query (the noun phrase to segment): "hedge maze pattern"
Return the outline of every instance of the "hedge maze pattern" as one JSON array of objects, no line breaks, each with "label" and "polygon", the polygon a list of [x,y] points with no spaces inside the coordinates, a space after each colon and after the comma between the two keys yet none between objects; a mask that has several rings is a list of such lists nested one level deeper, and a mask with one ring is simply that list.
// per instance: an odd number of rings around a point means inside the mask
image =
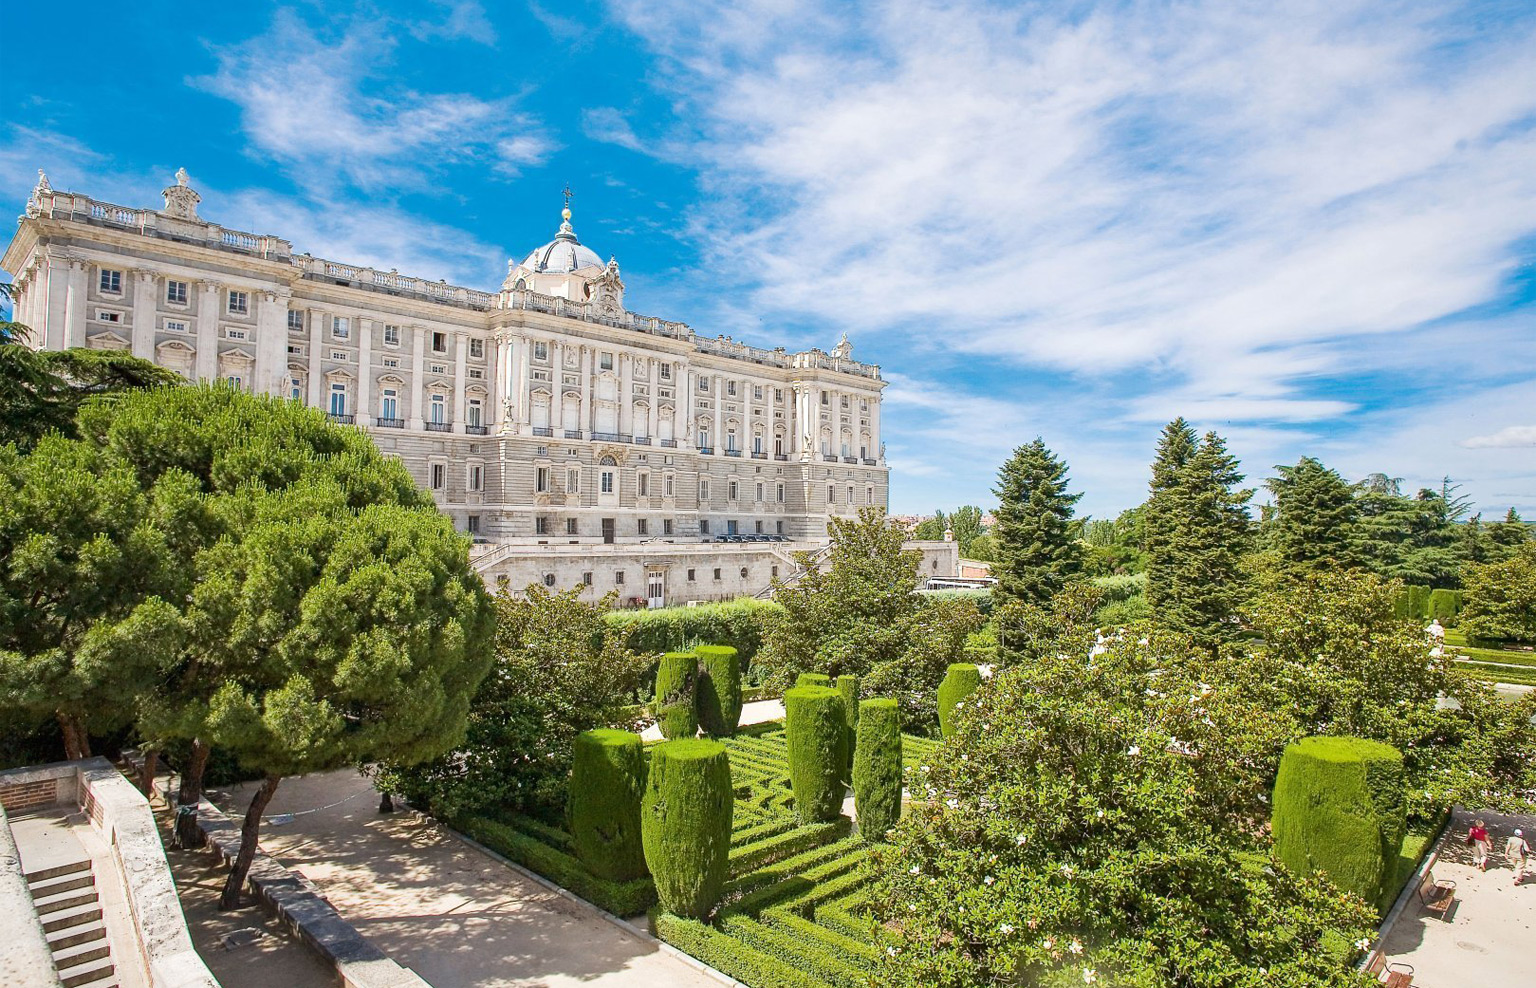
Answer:
[{"label": "hedge maze pattern", "polygon": [[[737,736],[723,741],[729,757],[735,801],[728,876],[717,912],[709,923],[655,912],[656,932],[666,941],[753,988],[864,988],[876,966],[872,925],[867,906],[869,874],[867,847],[846,817],[806,826],[799,825],[791,790],[787,746],[782,723],[744,728]],[[479,818],[459,821],[462,829],[509,857],[618,915],[632,916],[655,904],[655,891],[648,881],[616,883],[593,878],[571,854],[567,833],[519,816],[499,822]],[[911,767],[931,757],[939,742],[905,735],[902,762]]]}]

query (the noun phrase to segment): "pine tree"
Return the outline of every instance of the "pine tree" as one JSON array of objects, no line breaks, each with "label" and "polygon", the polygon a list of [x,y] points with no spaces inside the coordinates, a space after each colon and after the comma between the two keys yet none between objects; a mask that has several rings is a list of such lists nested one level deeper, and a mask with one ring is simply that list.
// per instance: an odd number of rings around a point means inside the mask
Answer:
[{"label": "pine tree", "polygon": [[1180,416],[1164,427],[1153,464],[1149,498],[1143,509],[1144,551],[1147,557],[1146,570],[1147,576],[1146,597],[1149,605],[1158,610],[1165,608],[1173,594],[1170,566],[1173,545],[1183,542],[1179,532],[1187,523],[1189,508],[1182,480],[1186,467],[1196,451],[1198,443],[1194,429]]},{"label": "pine tree", "polygon": [[1342,568],[1354,568],[1355,560],[1351,545],[1358,516],[1358,511],[1352,490],[1339,474],[1311,457],[1302,457],[1295,466],[1277,466],[1280,475],[1265,482],[1277,499],[1277,511],[1271,534],[1271,545],[1278,553],[1283,571],[1290,576],[1305,576]]},{"label": "pine tree", "polygon": [[1073,530],[1073,507],[1082,495],[1067,492],[1068,468],[1038,438],[1018,448],[1001,469],[995,493],[1000,501],[994,534],[998,544],[994,572],[998,580],[996,592],[1007,599],[1044,605],[1082,566],[1082,549]]},{"label": "pine tree", "polygon": [[1222,438],[1214,432],[1207,432],[1175,482],[1187,511],[1183,522],[1170,529],[1172,537],[1165,546],[1157,566],[1166,576],[1167,601],[1157,606],[1163,625],[1190,635],[1198,643],[1210,649],[1231,638],[1237,628],[1230,619],[1247,593],[1241,561],[1251,544],[1252,526],[1246,507],[1254,491],[1237,487],[1243,479],[1236,458],[1229,454]]}]

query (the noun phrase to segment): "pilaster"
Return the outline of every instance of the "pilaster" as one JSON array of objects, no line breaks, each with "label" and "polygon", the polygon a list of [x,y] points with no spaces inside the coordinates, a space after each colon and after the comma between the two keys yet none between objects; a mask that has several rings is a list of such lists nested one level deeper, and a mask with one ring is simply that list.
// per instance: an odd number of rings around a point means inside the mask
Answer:
[{"label": "pilaster", "polygon": [[309,349],[308,402],[311,407],[323,410],[322,395],[324,373],[323,362],[325,312],[316,308],[312,308],[308,310],[309,326]]},{"label": "pilaster", "polygon": [[372,365],[372,341],[376,323],[373,319],[358,317],[357,322],[359,353],[357,376],[358,388],[355,412],[355,423],[361,426],[372,426],[375,418],[372,413],[374,409],[373,387],[374,383],[374,371]]},{"label": "pilaster", "polygon": [[68,268],[64,320],[65,330],[65,346],[69,348],[84,347],[86,342],[87,272],[87,263],[79,258],[69,258]]},{"label": "pilaster", "polygon": [[218,375],[218,325],[222,286],[217,281],[205,280],[197,283],[198,301],[195,324],[196,328],[196,376],[198,381],[205,382],[216,380]]},{"label": "pilaster", "polygon": [[465,390],[467,369],[467,357],[469,337],[467,333],[460,332],[456,335],[452,420],[462,426],[458,431],[462,431],[463,424],[467,423],[466,398]]},{"label": "pilaster", "polygon": [[419,326],[412,326],[411,405],[409,423],[410,427],[417,430],[425,430],[426,411],[423,404],[425,367],[425,346],[427,330]]},{"label": "pilaster", "polygon": [[153,361],[156,326],[156,272],[144,269],[135,269],[132,273],[134,285],[131,345],[132,356]]}]

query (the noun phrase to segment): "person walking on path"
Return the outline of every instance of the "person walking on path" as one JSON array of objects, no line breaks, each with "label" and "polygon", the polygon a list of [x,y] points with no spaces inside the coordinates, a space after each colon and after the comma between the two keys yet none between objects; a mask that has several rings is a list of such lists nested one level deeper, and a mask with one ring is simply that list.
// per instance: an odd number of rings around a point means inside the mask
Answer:
[{"label": "person walking on path", "polygon": [[1488,859],[1491,849],[1491,841],[1484,821],[1478,818],[1468,831],[1468,840],[1474,845],[1474,863],[1481,871],[1486,871]]},{"label": "person walking on path", "polygon": [[1511,837],[1506,841],[1505,852],[1506,859],[1515,871],[1514,882],[1517,886],[1522,882],[1526,865],[1531,852],[1530,846],[1525,839],[1521,829],[1516,829]]}]

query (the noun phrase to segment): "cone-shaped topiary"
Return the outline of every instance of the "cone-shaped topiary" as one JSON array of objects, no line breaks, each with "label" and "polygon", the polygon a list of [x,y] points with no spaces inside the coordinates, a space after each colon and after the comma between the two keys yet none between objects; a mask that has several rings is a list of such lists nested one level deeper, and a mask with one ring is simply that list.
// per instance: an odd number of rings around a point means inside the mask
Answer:
[{"label": "cone-shaped topiary", "polygon": [[787,751],[792,789],[799,819],[804,823],[832,821],[840,815],[847,773],[846,738],[846,719],[841,695],[835,690],[821,686],[798,686],[785,693]]},{"label": "cone-shaped topiary", "polygon": [[902,787],[902,742],[897,701],[893,699],[875,698],[859,703],[858,736],[852,776],[859,832],[866,841],[884,842],[887,831],[894,827],[900,818]]},{"label": "cone-shaped topiary", "polygon": [[1350,737],[1308,737],[1285,748],[1274,789],[1272,824],[1275,854],[1290,870],[1304,876],[1322,870],[1339,888],[1352,892],[1385,911],[1397,893],[1393,879],[1406,827],[1405,785],[1402,755],[1397,749],[1376,741]]},{"label": "cone-shaped topiary", "polygon": [[939,686],[937,691],[938,711],[942,736],[947,737],[953,733],[955,726],[955,706],[976,690],[981,685],[982,679],[977,665],[966,663],[956,663],[949,666],[945,677]]},{"label": "cone-shaped topiary", "polygon": [[734,800],[728,756],[724,745],[708,739],[687,739],[663,742],[651,749],[649,774],[640,807],[644,853],[662,909],[680,916],[703,919],[714,909],[728,874]]},{"label": "cone-shaped topiary", "polygon": [[831,687],[831,677],[825,674],[809,672],[803,672],[798,674],[795,686],[811,686],[809,685]]},{"label": "cone-shaped topiary", "polygon": [[655,710],[658,725],[664,737],[670,739],[693,738],[697,733],[698,723],[696,701],[696,688],[698,657],[692,652],[670,652],[662,655],[657,672]]},{"label": "cone-shaped topiary", "polygon": [[699,670],[697,711],[700,724],[706,734],[716,737],[727,737],[735,734],[739,722],[742,706],[740,663],[737,649],[730,646],[701,645],[693,649],[698,658]]},{"label": "cone-shaped topiary", "polygon": [[579,733],[573,741],[573,761],[567,806],[574,850],[587,869],[598,877],[623,882],[646,874],[640,827],[640,801],[646,777],[641,738],[631,731],[601,729]]},{"label": "cone-shaped topiary", "polygon": [[848,773],[847,778],[851,779],[851,775],[857,738],[856,729],[859,717],[859,700],[860,680],[858,676],[845,674],[838,677],[836,687],[842,697],[847,728],[845,746]]}]

